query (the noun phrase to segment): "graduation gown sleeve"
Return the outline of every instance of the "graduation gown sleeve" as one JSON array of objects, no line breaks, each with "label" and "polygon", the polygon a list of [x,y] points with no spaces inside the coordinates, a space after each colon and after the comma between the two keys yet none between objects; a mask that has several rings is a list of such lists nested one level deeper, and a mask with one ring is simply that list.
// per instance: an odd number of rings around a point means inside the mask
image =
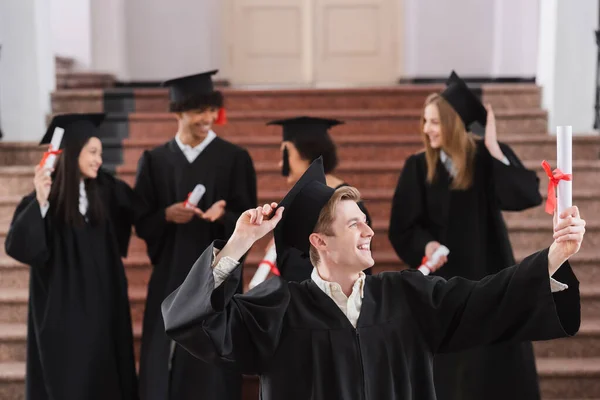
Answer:
[{"label": "graduation gown sleeve", "polygon": [[521,263],[478,281],[472,281],[457,277],[447,281],[439,277],[426,277],[415,271],[407,271],[403,289],[407,300],[424,338],[433,352],[454,352],[478,346],[510,341],[524,341],[545,340],[574,335],[578,331],[580,323],[580,309],[579,284],[567,261],[552,277],[568,284],[569,288],[561,292],[552,293],[548,271],[548,249],[527,257]]},{"label": "graduation gown sleeve", "polygon": [[539,179],[535,171],[526,169],[516,155],[508,145],[500,143],[500,147],[510,164],[506,165],[502,162],[490,155],[484,145],[480,147],[491,160],[491,181],[494,187],[494,194],[499,206],[501,210],[510,211],[521,211],[542,204],[542,198],[539,191]]},{"label": "graduation gown sleeve", "polygon": [[48,260],[50,253],[47,243],[45,219],[42,216],[39,204],[34,193],[24,197],[17,207],[10,226],[5,243],[5,250],[8,255],[20,262],[30,265],[43,265]]},{"label": "graduation gown sleeve", "polygon": [[233,171],[233,178],[230,182],[231,187],[229,191],[230,195],[227,201],[225,214],[222,220],[225,226],[225,237],[228,238],[233,232],[237,221],[241,214],[247,210],[257,206],[257,190],[256,175],[252,160],[248,152],[244,150],[239,153],[235,159]]},{"label": "graduation gown sleeve", "polygon": [[225,242],[217,241],[208,247],[196,262],[182,285],[166,298],[162,304],[162,312],[167,335],[193,355],[207,362],[229,365],[248,373],[260,373],[277,348],[290,295],[285,282],[279,278],[273,278],[263,283],[244,295],[235,294],[241,278],[241,267],[237,267],[221,285],[215,288],[212,270],[213,256],[213,249],[223,247]]},{"label": "graduation gown sleeve", "polygon": [[419,266],[425,253],[425,247],[428,242],[435,240],[432,234],[423,228],[426,209],[425,190],[426,172],[419,168],[416,156],[412,155],[406,161],[397,185],[393,198],[389,230],[389,239],[399,257],[406,263],[414,267]]},{"label": "graduation gown sleeve", "polygon": [[157,264],[165,243],[164,236],[167,230],[168,222],[166,221],[165,210],[162,206],[160,206],[156,197],[157,190],[154,186],[152,171],[153,168],[149,152],[145,151],[139,161],[135,185],[134,189],[136,196],[139,200],[135,220],[135,227],[137,235],[146,241],[149,254],[153,264]]},{"label": "graduation gown sleeve", "polygon": [[123,257],[127,256],[131,233],[132,226],[134,222],[134,217],[136,206],[139,202],[136,197],[134,192],[126,183],[104,171],[100,170],[98,177],[100,183],[104,186],[108,196],[108,209],[116,238],[119,254]]}]

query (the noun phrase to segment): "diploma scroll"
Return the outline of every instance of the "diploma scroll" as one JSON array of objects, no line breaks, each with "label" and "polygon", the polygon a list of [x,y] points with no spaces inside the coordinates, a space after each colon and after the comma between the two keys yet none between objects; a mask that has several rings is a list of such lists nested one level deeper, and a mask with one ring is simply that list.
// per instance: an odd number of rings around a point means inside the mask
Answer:
[{"label": "diploma scroll", "polygon": [[201,184],[198,184],[194,189],[188,196],[187,200],[185,202],[185,207],[188,208],[192,208],[197,206],[204,194],[205,194],[206,190],[205,186]]},{"label": "diploma scroll", "polygon": [[[40,165],[45,169],[50,169],[54,168],[57,156],[61,151],[59,150],[64,134],[64,129],[57,126],[54,130],[50,145],[48,151],[45,152],[41,161],[40,160]],[[45,175],[50,175],[49,170]]]},{"label": "diploma scroll", "polygon": [[[572,126],[557,126],[557,167],[561,172],[572,176]],[[558,214],[560,215],[563,211],[572,206],[572,179],[568,180],[561,180],[558,182],[557,195],[557,200]]]},{"label": "diploma scroll", "polygon": [[273,244],[268,250],[263,259],[260,263],[255,274],[254,275],[249,284],[249,289],[251,289],[265,281],[269,274],[273,270],[274,274],[279,275],[279,271],[277,269],[275,265],[277,257],[275,244]]},{"label": "diploma scroll", "polygon": [[433,265],[437,264],[439,260],[442,256],[447,256],[449,253],[449,249],[445,246],[442,245],[436,249],[431,258],[425,261],[418,269],[420,271],[425,275],[429,275],[432,271]]}]

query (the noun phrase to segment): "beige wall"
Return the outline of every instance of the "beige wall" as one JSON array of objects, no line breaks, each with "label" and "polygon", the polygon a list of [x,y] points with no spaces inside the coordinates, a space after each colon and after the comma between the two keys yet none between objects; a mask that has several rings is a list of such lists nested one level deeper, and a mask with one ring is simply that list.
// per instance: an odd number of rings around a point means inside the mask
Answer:
[{"label": "beige wall", "polygon": [[[79,5],[59,14],[53,10],[53,15],[61,15],[62,25],[54,18],[55,50],[74,56],[81,65],[88,65],[91,69],[106,70],[125,80],[160,80],[170,77],[212,68],[221,68],[227,78],[229,58],[234,50],[225,42],[229,34],[222,23],[227,16],[226,6],[239,0],[50,0],[55,8],[65,9],[65,5],[74,2]],[[465,75],[502,76],[532,76],[536,74],[537,58],[539,0],[391,0],[396,2],[394,13],[398,21],[394,30],[398,64],[396,69],[398,77],[431,76],[444,76],[453,67]],[[304,59],[302,69],[305,76],[310,67]],[[85,15],[86,9],[91,10],[91,20],[77,16]],[[314,9],[306,17],[314,16]],[[284,4],[287,0],[274,2]]]}]

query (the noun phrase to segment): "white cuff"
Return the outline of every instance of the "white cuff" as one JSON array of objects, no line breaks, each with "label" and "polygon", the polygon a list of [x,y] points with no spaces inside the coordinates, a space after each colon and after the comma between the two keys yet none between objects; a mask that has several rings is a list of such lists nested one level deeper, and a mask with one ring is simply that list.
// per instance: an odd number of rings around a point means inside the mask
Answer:
[{"label": "white cuff", "polygon": [[42,218],[46,218],[45,217],[49,209],[49,202],[45,202],[47,203],[44,205],[40,205],[40,209],[42,217]]},{"label": "white cuff", "polygon": [[[227,257],[222,257],[216,265],[212,264],[213,270],[213,276],[215,284],[215,289],[221,285],[227,278],[230,274],[240,263],[238,261],[226,256]],[[215,259],[220,251],[221,250],[213,247],[213,256]]]},{"label": "white cuff", "polygon": [[552,293],[559,292],[568,289],[568,285],[567,285],[556,280],[552,278],[550,278],[550,282],[551,290]]}]

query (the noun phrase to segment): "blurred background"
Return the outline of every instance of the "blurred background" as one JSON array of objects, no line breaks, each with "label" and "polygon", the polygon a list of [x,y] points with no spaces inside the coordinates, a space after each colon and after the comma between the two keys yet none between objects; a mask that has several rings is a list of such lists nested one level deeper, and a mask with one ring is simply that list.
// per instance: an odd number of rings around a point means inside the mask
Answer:
[{"label": "blurred background", "polygon": [[[281,132],[264,124],[269,120],[305,115],[343,119],[346,124],[331,131],[342,160],[337,174],[360,189],[374,218],[376,271],[405,268],[386,240],[392,193],[406,157],[422,148],[419,125],[423,103],[429,93],[441,91],[451,70],[455,70],[483,101],[495,109],[499,140],[510,144],[526,166],[539,172],[541,193],[546,197],[547,179],[539,163],[545,158],[555,167],[557,125],[572,125],[574,167],[573,200],[588,221],[585,245],[572,263],[581,282],[583,320],[580,333],[573,338],[535,344],[539,377],[544,399],[600,399],[600,139],[598,132],[599,0],[40,0],[0,0],[0,202],[0,240],[3,245],[11,216],[21,196],[32,190],[33,167],[44,152],[37,144],[45,130],[47,118],[57,112],[107,112],[107,119],[102,129],[105,165],[132,185],[141,153],[174,137],[178,125],[167,111],[168,97],[160,81],[217,68],[216,82],[224,93],[229,123],[215,128],[217,134],[248,149],[256,166],[260,203],[281,198],[287,188],[279,168]],[[9,258],[0,248],[0,399],[23,399],[28,275],[28,268]],[[517,259],[548,244],[551,221],[541,206],[522,213],[504,213]],[[139,341],[146,288],[151,268],[142,241],[134,236],[126,263],[137,347]],[[245,275],[246,285],[265,249],[260,247],[249,255]],[[249,398],[256,395],[257,379],[247,378]]]}]

